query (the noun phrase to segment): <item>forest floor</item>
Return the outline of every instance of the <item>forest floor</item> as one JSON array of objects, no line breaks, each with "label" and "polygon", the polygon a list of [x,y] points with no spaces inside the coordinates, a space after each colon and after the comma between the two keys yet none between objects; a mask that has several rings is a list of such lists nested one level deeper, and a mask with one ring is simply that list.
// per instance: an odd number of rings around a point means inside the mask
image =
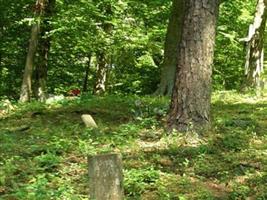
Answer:
[{"label": "forest floor", "polygon": [[[88,175],[87,156],[107,152],[118,152],[122,154],[124,169],[124,187],[126,199],[133,200],[176,200],[247,199],[267,199],[267,96],[256,97],[252,95],[239,95],[233,92],[219,92],[213,95],[212,106],[212,129],[208,132],[201,135],[192,132],[187,134],[175,133],[169,136],[164,129],[165,121],[164,117],[168,108],[169,99],[156,97],[120,96],[110,96],[100,97],[86,96],[70,100],[64,100],[46,105],[35,102],[22,105],[16,105],[14,110],[0,118],[0,199],[13,200],[65,199],[70,200],[88,199]],[[86,128],[81,120],[81,114],[91,114],[100,128],[94,130]]]}]

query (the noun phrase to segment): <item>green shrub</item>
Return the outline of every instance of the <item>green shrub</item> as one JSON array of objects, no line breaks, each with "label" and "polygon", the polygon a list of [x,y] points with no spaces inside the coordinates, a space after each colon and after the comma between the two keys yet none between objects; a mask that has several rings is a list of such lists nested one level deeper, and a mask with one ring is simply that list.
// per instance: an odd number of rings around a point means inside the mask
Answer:
[{"label": "green shrub", "polygon": [[125,170],[124,173],[125,177],[124,182],[124,186],[126,194],[129,197],[137,197],[141,195],[144,191],[152,187],[159,178],[159,171],[152,168],[147,168],[149,169],[137,169]]}]

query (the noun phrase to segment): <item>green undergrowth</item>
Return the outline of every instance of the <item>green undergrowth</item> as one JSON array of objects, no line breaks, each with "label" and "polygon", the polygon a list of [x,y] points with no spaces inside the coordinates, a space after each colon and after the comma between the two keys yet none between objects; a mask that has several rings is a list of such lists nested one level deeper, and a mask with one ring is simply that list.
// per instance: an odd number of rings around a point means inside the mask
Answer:
[{"label": "green undergrowth", "polygon": [[[134,200],[142,199],[147,200],[176,200],[243,199],[254,199],[263,200],[267,198],[267,98],[263,96],[258,97],[254,95],[239,95],[234,92],[218,92],[213,96],[212,113],[213,124],[210,131],[200,135],[196,133],[174,133],[170,135],[164,130],[169,99],[160,97],[118,96],[111,96],[95,97],[90,95],[70,100],[64,100],[47,105],[35,102],[28,104],[15,105],[15,109],[0,118],[0,199],[12,200],[67,199],[88,199],[88,176],[87,156],[111,152],[118,152],[122,154],[124,171],[124,185],[125,199]],[[100,128],[97,129],[86,129],[81,120],[81,114],[91,114]]]}]

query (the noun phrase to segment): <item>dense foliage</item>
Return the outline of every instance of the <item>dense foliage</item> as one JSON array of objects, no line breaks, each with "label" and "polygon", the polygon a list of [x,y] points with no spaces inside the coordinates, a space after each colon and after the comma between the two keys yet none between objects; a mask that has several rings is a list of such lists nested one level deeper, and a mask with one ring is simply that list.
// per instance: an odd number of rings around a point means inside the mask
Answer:
[{"label": "dense foliage", "polygon": [[[92,91],[96,79],[97,57],[98,52],[105,52],[109,64],[107,85],[109,93],[122,93],[151,94],[156,90],[160,75],[160,70],[163,58],[163,48],[167,23],[170,11],[171,1],[161,0],[148,1],[128,0],[119,1],[109,0],[73,1],[57,0],[54,14],[49,20],[52,30],[46,33],[44,37],[51,36],[51,47],[49,56],[48,85],[49,93],[64,93],[72,88],[82,88],[86,67],[90,65],[89,81],[88,85],[89,91]],[[232,1],[224,1],[221,5],[216,46],[214,73],[214,89],[239,89],[243,76],[243,70],[245,54],[243,43],[238,40],[246,36],[249,23],[252,21],[255,8],[255,1],[248,1],[236,0]],[[0,32],[1,37],[0,62],[0,97],[18,98],[26,56],[28,41],[30,37],[30,27],[34,18],[33,10],[34,0],[11,1],[7,0],[1,3]],[[107,25],[112,26],[112,30],[108,32],[104,31]],[[92,56],[91,63],[88,62]]]}]

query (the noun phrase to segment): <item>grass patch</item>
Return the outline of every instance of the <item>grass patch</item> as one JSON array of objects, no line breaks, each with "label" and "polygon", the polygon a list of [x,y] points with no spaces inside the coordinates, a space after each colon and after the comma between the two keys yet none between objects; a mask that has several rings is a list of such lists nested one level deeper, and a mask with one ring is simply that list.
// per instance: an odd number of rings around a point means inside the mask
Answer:
[{"label": "grass patch", "polygon": [[[87,155],[109,152],[120,152],[123,156],[125,182],[124,184],[126,199],[160,200],[207,199],[266,199],[267,189],[266,177],[267,169],[267,97],[258,98],[248,95],[239,95],[233,92],[220,92],[213,95],[212,113],[213,123],[211,131],[200,136],[198,144],[189,143],[186,135],[178,133],[170,136],[164,131],[165,121],[169,100],[168,98],[129,96],[108,96],[100,97],[86,96],[69,101],[65,100],[54,104],[46,105],[34,102],[29,104],[16,105],[15,109],[0,119],[0,199],[88,199]],[[81,114],[91,114],[99,126],[97,130],[86,129],[81,120]]]}]

